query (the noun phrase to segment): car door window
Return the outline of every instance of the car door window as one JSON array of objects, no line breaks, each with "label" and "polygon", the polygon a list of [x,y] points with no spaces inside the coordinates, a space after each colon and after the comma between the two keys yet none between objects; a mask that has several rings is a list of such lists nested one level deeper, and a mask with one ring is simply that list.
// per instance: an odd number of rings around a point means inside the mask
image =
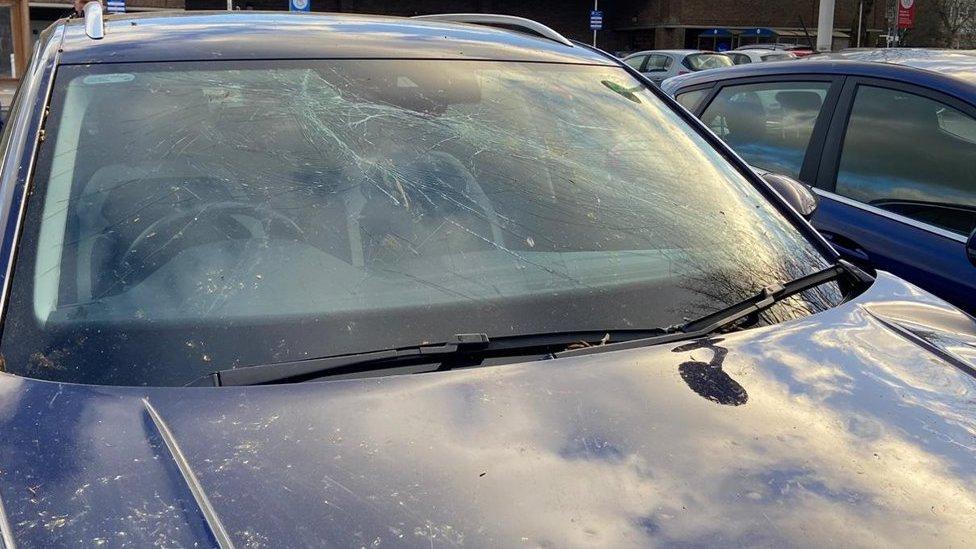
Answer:
[{"label": "car door window", "polygon": [[624,62],[628,65],[635,69],[640,70],[644,60],[647,56],[634,56],[625,59]]},{"label": "car door window", "polygon": [[698,71],[733,66],[732,60],[728,57],[722,54],[714,53],[697,53],[686,56],[682,62],[684,66],[692,71]]},{"label": "car door window", "polygon": [[976,119],[937,100],[899,90],[863,85],[857,89],[842,148],[835,190],[841,195],[964,235],[969,234],[976,226]]},{"label": "car door window", "polygon": [[668,70],[673,62],[671,58],[665,55],[650,55],[648,58],[647,64],[644,72],[664,72]]},{"label": "car door window", "polygon": [[814,127],[830,86],[830,82],[769,82],[724,87],[702,114],[702,120],[752,166],[793,177],[799,177],[804,158]]},{"label": "car door window", "polygon": [[724,54],[729,56],[735,65],[749,64],[752,61],[748,55],[740,53],[733,53],[729,52]]}]

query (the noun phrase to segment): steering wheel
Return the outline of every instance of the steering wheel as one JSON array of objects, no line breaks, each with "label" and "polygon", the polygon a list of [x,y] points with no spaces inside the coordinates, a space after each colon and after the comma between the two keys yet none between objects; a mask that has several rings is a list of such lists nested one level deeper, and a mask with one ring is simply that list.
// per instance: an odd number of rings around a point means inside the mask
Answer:
[{"label": "steering wheel", "polygon": [[497,221],[498,217],[492,202],[474,176],[457,157],[449,153],[441,151],[433,151],[429,153],[433,161],[449,167],[463,179],[463,195],[467,197],[482,211],[484,221],[489,225],[493,242],[496,246],[503,247],[505,241],[503,232]]},{"label": "steering wheel", "polygon": [[[442,211],[437,216],[449,215],[443,209],[469,213],[481,217],[490,228],[492,242],[498,246],[504,246],[504,235],[492,202],[473,175],[456,156],[443,151],[428,151],[422,158],[407,164],[407,168],[396,173],[408,179],[415,179],[414,184],[399,180],[390,169],[379,169],[364,181],[363,194],[368,201],[375,199],[392,203],[414,210],[428,208]],[[451,174],[446,180],[440,179],[437,174]]]},{"label": "steering wheel", "polygon": [[[151,223],[132,241],[122,256],[120,264],[125,273],[124,284],[129,285],[139,281],[185,248],[210,242],[226,240],[229,235],[249,235],[249,239],[271,239],[274,235],[293,240],[305,240],[304,231],[290,218],[268,207],[233,201],[202,203],[190,209],[176,211]],[[240,217],[251,218],[259,223],[262,234],[255,234],[254,225],[241,222]],[[192,232],[200,233],[203,229],[207,229],[202,238],[191,239],[186,236]]]}]

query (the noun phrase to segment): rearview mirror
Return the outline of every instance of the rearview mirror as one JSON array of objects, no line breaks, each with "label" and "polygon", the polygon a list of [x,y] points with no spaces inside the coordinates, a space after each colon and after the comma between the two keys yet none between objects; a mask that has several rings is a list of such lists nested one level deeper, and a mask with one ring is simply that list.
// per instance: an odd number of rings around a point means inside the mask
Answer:
[{"label": "rearview mirror", "polygon": [[816,210],[818,205],[818,199],[809,186],[790,177],[781,174],[771,173],[766,173],[761,175],[764,180],[772,186],[781,197],[785,200],[798,212],[806,219],[810,219]]},{"label": "rearview mirror", "polygon": [[976,228],[970,235],[966,243],[966,255],[972,265],[976,266]]}]

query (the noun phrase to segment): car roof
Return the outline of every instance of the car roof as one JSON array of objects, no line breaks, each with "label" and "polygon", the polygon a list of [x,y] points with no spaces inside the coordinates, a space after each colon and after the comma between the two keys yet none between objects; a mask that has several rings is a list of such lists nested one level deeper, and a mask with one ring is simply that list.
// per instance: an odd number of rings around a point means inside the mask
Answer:
[{"label": "car roof", "polygon": [[733,79],[768,76],[813,74],[820,75],[848,75],[893,80],[912,83],[936,89],[976,104],[976,55],[965,53],[945,56],[900,56],[898,62],[888,61],[867,61],[853,60],[852,56],[822,55],[789,62],[740,65],[719,70],[688,74],[666,80],[661,86],[667,93],[674,93],[676,89],[702,84]]},{"label": "car roof", "polygon": [[822,55],[821,59],[853,60],[901,65],[947,74],[976,84],[976,50],[958,50],[919,48],[858,48]]},{"label": "car roof", "polygon": [[633,53],[627,56],[631,57],[639,55],[658,54],[685,55],[700,53],[713,53],[705,50],[687,49],[661,49],[657,50],[646,50]]},{"label": "car roof", "polygon": [[753,53],[761,55],[788,55],[791,53],[786,50],[778,50],[755,48],[750,49],[738,49],[730,51],[723,53]]},{"label": "car roof", "polygon": [[735,48],[735,50],[754,49],[771,50],[775,49],[779,50],[790,49],[811,49],[811,47],[807,45],[787,43],[758,43],[756,44],[751,44]]},{"label": "car roof", "polygon": [[414,58],[556,62],[612,65],[616,63],[601,53],[580,45],[572,47],[532,34],[490,26],[372,15],[241,11],[225,12],[183,12],[116,15],[106,17],[104,37],[95,41],[85,34],[83,19],[61,20],[65,30],[59,63],[70,64],[165,61],[190,61],[318,58]]}]

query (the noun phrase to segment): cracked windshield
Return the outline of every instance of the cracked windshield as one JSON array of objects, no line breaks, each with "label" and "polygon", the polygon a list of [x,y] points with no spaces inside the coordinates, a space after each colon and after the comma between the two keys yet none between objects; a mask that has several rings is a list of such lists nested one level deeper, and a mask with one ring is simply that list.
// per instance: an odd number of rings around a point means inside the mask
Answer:
[{"label": "cracked windshield", "polygon": [[[107,384],[180,385],[219,369],[442,341],[462,332],[496,336],[575,330],[618,330],[668,326],[728,306],[767,285],[822,269],[827,262],[767,201],[677,115],[621,68],[596,66],[469,61],[347,60],[110,65],[61,68],[33,183],[2,348],[4,360],[39,378]],[[776,305],[763,319],[771,323],[818,311],[841,299],[831,284]]]}]

